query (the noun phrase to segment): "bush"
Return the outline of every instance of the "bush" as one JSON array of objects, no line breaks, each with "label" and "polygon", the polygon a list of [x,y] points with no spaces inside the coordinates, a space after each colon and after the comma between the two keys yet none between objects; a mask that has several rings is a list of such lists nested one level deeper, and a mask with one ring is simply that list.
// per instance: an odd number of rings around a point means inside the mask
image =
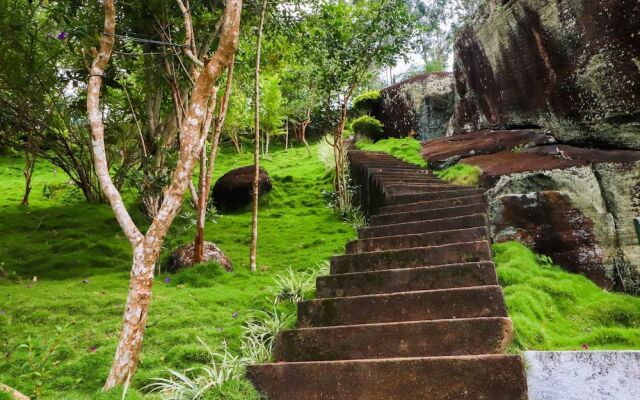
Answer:
[{"label": "bush", "polygon": [[373,140],[377,140],[381,139],[384,132],[384,125],[380,121],[373,117],[366,115],[361,117],[360,117],[353,121],[352,126],[355,133],[359,136],[364,136],[369,138]]},{"label": "bush", "polygon": [[436,175],[447,182],[455,185],[468,186],[478,186],[482,171],[479,167],[463,163],[459,163],[439,172],[436,172]]},{"label": "bush", "polygon": [[353,105],[353,109],[361,113],[366,114],[371,113],[374,108],[379,104],[381,99],[381,95],[380,91],[370,91],[362,94],[358,96],[354,99]]}]

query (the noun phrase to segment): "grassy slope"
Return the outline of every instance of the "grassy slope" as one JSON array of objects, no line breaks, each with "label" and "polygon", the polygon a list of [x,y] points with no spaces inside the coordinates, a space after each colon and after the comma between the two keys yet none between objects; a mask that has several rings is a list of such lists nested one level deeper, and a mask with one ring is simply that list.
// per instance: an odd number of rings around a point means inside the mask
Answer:
[{"label": "grassy slope", "polygon": [[516,329],[514,348],[518,350],[528,349],[543,350],[577,350],[586,347],[590,349],[640,349],[640,298],[605,291],[583,276],[569,273],[536,256],[531,250],[516,242],[494,244],[495,260],[500,282],[504,289],[507,304]]},{"label": "grassy slope", "polygon": [[360,141],[356,142],[356,147],[361,150],[383,152],[391,155],[410,163],[423,167],[427,167],[427,162],[421,157],[420,152],[422,147],[420,142],[412,138],[405,138],[401,139],[391,138],[372,143],[368,143]]},{"label": "grassy slope", "polygon": [[[31,389],[19,376],[24,353],[15,349],[30,336],[46,343],[54,336],[52,327],[75,321],[64,336],[61,357],[45,387],[45,398],[92,398],[106,377],[116,345],[126,293],[130,263],[129,245],[121,233],[108,206],[87,204],[72,194],[50,201],[41,196],[43,185],[64,182],[66,177],[51,166],[40,162],[35,175],[32,205],[28,208],[18,206],[23,188],[20,158],[2,157],[0,162],[0,260],[5,271],[16,271],[23,279],[19,285],[0,278],[0,353],[0,381],[29,393]],[[289,269],[302,270],[343,251],[344,243],[355,236],[353,229],[339,220],[325,205],[320,191],[330,189],[330,183],[316,154],[309,160],[304,149],[273,153],[273,159],[262,163],[274,181],[274,190],[261,208],[259,260],[260,274],[247,273],[250,215],[248,211],[233,215],[224,215],[217,224],[209,224],[207,238],[217,243],[229,255],[236,269],[234,274],[226,274],[214,267],[202,267],[173,276],[167,285],[164,275],[157,279],[140,369],[132,386],[139,387],[148,383],[148,378],[162,375],[165,368],[188,368],[209,359],[195,338],[200,336],[215,348],[227,341],[231,349],[237,347],[241,324],[252,309],[269,307],[266,303],[273,276]],[[224,152],[219,159],[217,176],[233,167],[251,164],[251,157]],[[192,240],[192,230],[184,232],[179,218],[168,240],[168,248]],[[37,283],[29,282],[34,275],[38,277]]]}]

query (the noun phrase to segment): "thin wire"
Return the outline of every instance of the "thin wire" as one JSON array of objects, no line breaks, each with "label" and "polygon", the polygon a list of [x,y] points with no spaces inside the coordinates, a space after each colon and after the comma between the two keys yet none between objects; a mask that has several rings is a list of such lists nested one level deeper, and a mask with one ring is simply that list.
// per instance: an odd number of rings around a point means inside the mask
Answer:
[{"label": "thin wire", "polygon": [[120,39],[127,40],[142,43],[147,43],[161,45],[171,47],[188,48],[190,46],[160,41],[140,38],[124,35],[113,34],[104,32],[103,35],[112,36]]}]

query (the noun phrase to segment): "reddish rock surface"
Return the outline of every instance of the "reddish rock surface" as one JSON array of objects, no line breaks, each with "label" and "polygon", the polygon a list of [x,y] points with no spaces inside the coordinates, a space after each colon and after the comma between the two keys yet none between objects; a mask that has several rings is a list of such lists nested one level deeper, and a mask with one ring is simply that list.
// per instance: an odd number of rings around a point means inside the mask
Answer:
[{"label": "reddish rock surface", "polygon": [[469,25],[460,32],[455,43],[455,59],[454,66],[456,102],[453,124],[455,132],[470,131],[491,127],[495,128],[542,127],[550,130],[561,141],[608,148],[640,148],[640,31],[640,3],[636,0],[520,0],[507,2],[499,1],[500,6],[489,6]]},{"label": "reddish rock surface", "polygon": [[603,288],[611,288],[615,282],[605,273],[604,262],[604,252],[593,232],[594,222],[577,209],[571,199],[565,194],[555,191],[544,191],[532,194],[504,196],[499,199],[501,211],[494,227],[499,241],[516,240],[527,245],[539,253],[551,256],[553,261],[571,272],[583,274]]},{"label": "reddish rock surface", "polygon": [[451,165],[466,157],[470,157],[475,155],[490,154],[505,150],[511,150],[518,147],[522,148],[552,143],[554,139],[539,133],[533,130],[513,130],[501,131],[483,130],[461,135],[457,135],[428,141],[424,143],[422,153],[423,157],[428,161],[431,167],[436,168],[443,168]]}]

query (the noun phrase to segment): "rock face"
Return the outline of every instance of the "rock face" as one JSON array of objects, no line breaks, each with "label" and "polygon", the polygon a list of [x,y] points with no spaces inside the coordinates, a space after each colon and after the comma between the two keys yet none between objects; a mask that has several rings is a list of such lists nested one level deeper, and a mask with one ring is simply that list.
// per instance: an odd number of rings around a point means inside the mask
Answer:
[{"label": "rock face", "polygon": [[459,132],[490,128],[541,127],[550,130],[552,135],[562,142],[606,148],[640,149],[640,13],[640,3],[636,0],[516,0],[512,1],[494,0],[473,22],[460,32],[455,44],[455,112],[452,121],[453,131]]},{"label": "rock face", "polygon": [[[218,209],[227,210],[237,210],[248,206],[252,201],[254,170],[254,166],[246,166],[231,171],[222,176],[216,183],[212,190],[212,197],[214,204]],[[267,171],[261,168],[259,179],[259,191],[260,195],[267,193],[272,189],[272,184]]]},{"label": "rock face", "polygon": [[537,252],[550,256],[555,262],[569,271],[583,274],[604,288],[640,294],[640,248],[634,228],[634,218],[640,215],[640,152],[628,150],[608,150],[590,149],[549,143],[548,136],[529,130],[511,131],[482,131],[424,142],[423,153],[432,165],[447,166],[458,161],[480,167],[484,171],[480,182],[487,191],[493,240],[498,241],[517,240],[530,246]]},{"label": "rock face", "polygon": [[[189,243],[178,248],[171,254],[167,266],[167,272],[174,273],[182,269],[191,267],[193,262],[194,252],[194,243]],[[230,260],[221,249],[219,249],[214,243],[208,242],[204,242],[204,255],[205,263],[212,262],[217,262],[228,272],[233,272],[233,267]]]},{"label": "rock face", "polygon": [[413,133],[423,139],[430,139],[444,136],[451,116],[453,112],[453,79],[450,73],[439,73],[437,74],[425,74],[414,77],[389,87],[381,91],[382,98],[380,104],[373,111],[374,116],[385,125],[385,134],[389,137],[406,137]]}]

